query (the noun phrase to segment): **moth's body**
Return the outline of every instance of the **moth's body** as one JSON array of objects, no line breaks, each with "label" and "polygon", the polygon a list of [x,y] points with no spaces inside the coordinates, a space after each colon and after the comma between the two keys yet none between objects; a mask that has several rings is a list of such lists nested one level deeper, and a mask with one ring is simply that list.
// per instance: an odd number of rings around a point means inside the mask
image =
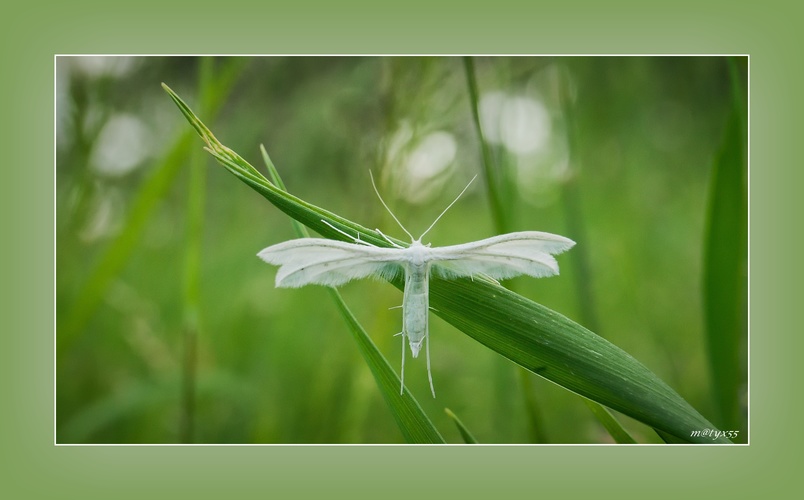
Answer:
[{"label": "moth's body", "polygon": [[[377,230],[377,232],[391,247],[378,247],[361,240],[327,222],[323,222],[343,235],[352,239],[353,243],[319,238],[303,238],[276,244],[261,251],[258,256],[266,262],[280,266],[276,276],[276,287],[298,287],[310,284],[337,286],[353,280],[372,276],[391,279],[404,272],[403,317],[402,337],[406,339],[413,357],[417,357],[424,343],[426,343],[428,374],[431,390],[435,396],[430,368],[429,343],[429,282],[432,273],[446,279],[484,275],[496,279],[505,279],[524,274],[537,278],[558,274],[558,265],[552,255],[565,251],[575,244],[572,240],[555,234],[531,231],[510,233],[460,245],[437,247],[422,244],[421,239],[433,226],[435,222],[417,240],[412,237],[409,247],[403,247]],[[402,390],[404,387],[404,343],[402,357]]]},{"label": "moth's body", "polygon": [[405,267],[405,285],[403,299],[403,331],[408,340],[413,358],[417,357],[423,341],[428,335],[429,299],[429,263],[427,259],[427,248],[417,241],[407,249],[403,251],[409,255]]}]

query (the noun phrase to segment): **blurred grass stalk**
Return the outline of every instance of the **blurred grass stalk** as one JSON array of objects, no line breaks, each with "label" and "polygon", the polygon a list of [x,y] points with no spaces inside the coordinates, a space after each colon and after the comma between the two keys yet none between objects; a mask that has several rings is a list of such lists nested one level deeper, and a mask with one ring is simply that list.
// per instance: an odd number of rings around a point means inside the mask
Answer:
[{"label": "blurred grass stalk", "polygon": [[501,235],[511,231],[511,219],[507,215],[508,211],[503,204],[503,190],[502,185],[507,181],[500,170],[495,167],[490,148],[484,137],[479,112],[479,95],[473,58],[469,56],[463,58],[465,72],[470,100],[470,104],[473,121],[481,149],[481,155],[485,184],[494,223],[495,230]]},{"label": "blurred grass stalk", "polygon": [[449,418],[451,418],[455,424],[459,432],[464,440],[465,444],[478,444],[478,442],[471,432],[469,430],[457,416],[457,415],[448,408],[445,408],[445,412]]},{"label": "blurred grass stalk", "polygon": [[[562,184],[561,198],[566,219],[568,234],[577,241],[589,241],[583,218],[577,180],[579,176],[580,164],[578,157],[578,133],[575,127],[574,113],[570,93],[571,82],[569,70],[562,65],[557,73],[557,81],[558,98],[565,124],[565,132],[567,140],[567,153],[570,170],[569,178]],[[575,288],[578,299],[580,315],[584,325],[591,330],[600,333],[600,328],[591,283],[591,271],[587,251],[588,245],[577,245],[569,257],[575,269]],[[607,408],[591,400],[585,400],[586,405],[618,444],[633,444],[637,441],[631,436]]]},{"label": "blurred grass stalk", "polygon": [[[187,234],[185,244],[185,256],[183,282],[183,328],[182,343],[183,357],[182,361],[181,406],[179,429],[180,440],[184,443],[191,443],[195,441],[195,415],[197,368],[197,350],[199,331],[201,327],[200,306],[200,283],[201,265],[200,258],[203,235],[206,180],[206,163],[207,157],[202,150],[194,147],[189,156],[189,188],[187,204]],[[200,108],[209,113],[212,106],[213,78],[214,61],[211,57],[200,58],[198,81]]]},{"label": "blurred grass stalk", "polygon": [[[715,400],[719,414],[719,423],[724,430],[746,430],[746,424],[741,408],[741,396],[745,388],[746,373],[742,361],[742,351],[747,348],[747,280],[747,178],[747,97],[737,57],[727,60],[732,90],[732,103],[721,144],[712,165],[707,224],[705,239],[703,279],[708,353]],[[746,440],[745,432],[740,432],[739,440]]]},{"label": "blurred grass stalk", "polygon": [[[90,271],[87,280],[80,290],[64,320],[59,321],[57,331],[57,352],[64,352],[81,335],[111,283],[124,267],[134,247],[157,206],[164,198],[186,158],[192,138],[192,131],[188,130],[179,134],[161,162],[154,166],[150,177],[144,182],[134,199],[121,231],[107,248],[103,251],[97,264]],[[219,70],[215,79],[209,83],[208,117],[214,118],[227,98],[242,70],[248,62],[248,58],[233,58],[227,65]]]},{"label": "blurred grass stalk", "polygon": [[[479,113],[479,96],[473,59],[469,57],[464,57],[464,65],[473,119],[476,131],[481,147],[482,165],[496,230],[499,235],[514,230],[511,218],[513,196],[504,196],[506,184],[513,182],[507,174],[507,169],[499,168],[494,164],[491,152],[483,133]],[[570,254],[570,258],[577,270],[575,284],[580,306],[581,316],[586,327],[595,332],[599,331],[591,289],[588,259],[582,245],[577,245]],[[548,438],[542,422],[538,401],[534,394],[529,372],[523,368],[519,368],[518,373],[527,415],[529,420],[531,439],[535,442],[547,442]],[[572,179],[563,185],[562,198],[568,222],[568,234],[577,241],[585,241],[585,234],[577,191],[577,183]],[[587,405],[595,416],[618,443],[635,443],[635,441],[606,408],[593,401],[585,399]],[[575,137],[571,130],[571,111],[567,100],[566,89],[567,78],[562,75],[560,83],[560,99],[567,124],[568,152],[570,156],[574,150]],[[502,199],[510,200],[509,205],[503,205]]]},{"label": "blurred grass stalk", "polygon": [[[473,57],[467,56],[463,58],[465,76],[469,95],[469,101],[473,122],[480,146],[484,181],[491,211],[494,229],[497,234],[504,234],[512,231],[511,206],[504,204],[503,199],[512,199],[503,195],[505,185],[510,182],[505,169],[498,168],[493,159],[492,153],[483,131],[480,115],[480,100]],[[521,367],[517,367],[516,372],[528,422],[528,433],[530,442],[537,443],[549,443],[546,430],[544,426],[538,399],[535,395],[529,371]],[[508,364],[497,363],[495,367],[497,370],[496,379],[504,379],[508,372]],[[497,404],[503,408],[510,406],[507,396],[500,390],[496,390]],[[509,283],[508,288],[515,292],[514,287]],[[496,386],[505,386],[505,382]]]}]

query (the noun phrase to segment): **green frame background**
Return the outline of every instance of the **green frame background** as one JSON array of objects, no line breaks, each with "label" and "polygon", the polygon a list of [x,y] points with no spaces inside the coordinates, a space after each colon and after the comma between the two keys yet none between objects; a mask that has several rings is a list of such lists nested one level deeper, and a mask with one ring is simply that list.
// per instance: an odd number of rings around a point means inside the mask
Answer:
[{"label": "green frame background", "polygon": [[[797,191],[803,184],[798,151],[804,71],[801,66],[801,13],[776,0],[745,8],[726,2],[677,1],[670,7],[647,7],[639,1],[565,2],[559,7],[504,0],[471,8],[464,2],[441,5],[415,0],[390,7],[358,0],[335,3],[301,1],[286,7],[268,2],[173,6],[149,0],[125,4],[80,0],[53,6],[33,0],[23,6],[5,7],[7,26],[0,36],[4,78],[0,79],[4,160],[0,213],[5,234],[2,250],[3,299],[1,303],[0,378],[4,405],[0,418],[0,495],[9,498],[103,498],[260,496],[397,497],[448,495],[474,499],[511,493],[573,497],[583,494],[640,498],[782,495],[801,485],[796,475],[802,454],[800,431],[801,329],[792,312],[798,305],[801,262],[795,213],[804,213]],[[241,447],[54,447],[53,404],[54,182],[54,54],[315,53],[629,54],[636,53],[750,54],[750,290],[751,446],[689,447],[542,446],[506,447],[331,447],[309,446]]]}]

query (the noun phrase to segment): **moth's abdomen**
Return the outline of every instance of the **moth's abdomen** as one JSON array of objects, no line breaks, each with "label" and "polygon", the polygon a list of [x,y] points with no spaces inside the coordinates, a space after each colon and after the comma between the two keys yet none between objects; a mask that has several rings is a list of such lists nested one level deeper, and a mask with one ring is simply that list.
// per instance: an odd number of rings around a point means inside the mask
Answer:
[{"label": "moth's abdomen", "polygon": [[406,271],[406,277],[403,301],[403,328],[408,339],[413,358],[417,357],[428,331],[429,300],[428,295],[428,273],[426,265],[408,264]]}]

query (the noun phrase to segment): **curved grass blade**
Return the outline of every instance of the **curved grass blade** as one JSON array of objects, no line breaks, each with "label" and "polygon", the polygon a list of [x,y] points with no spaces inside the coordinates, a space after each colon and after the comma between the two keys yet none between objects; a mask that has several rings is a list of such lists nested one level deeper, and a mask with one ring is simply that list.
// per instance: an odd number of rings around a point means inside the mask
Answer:
[{"label": "curved grass blade", "polygon": [[465,444],[477,444],[478,442],[476,439],[468,429],[462,422],[449,408],[445,408],[445,413],[454,421],[459,432],[464,440]]},{"label": "curved grass blade", "polygon": [[[333,288],[329,288],[330,293],[344,318],[353,336],[364,359],[368,365],[382,395],[407,442],[423,444],[444,443],[444,440],[408,389],[404,387],[404,394],[400,395],[399,390],[401,382],[392,368],[352,313],[337,290]],[[281,190],[287,191],[273,163],[262,144],[260,148],[265,163],[274,182]],[[299,237],[310,237],[309,233],[305,227],[293,220],[294,229]]]},{"label": "curved grass blade", "polygon": [[[434,280],[431,284],[431,302],[443,319],[479,342],[529,370],[569,390],[629,416],[646,424],[690,442],[708,443],[713,442],[694,436],[693,432],[714,427],[680,396],[643,365],[624,351],[578,324],[558,313],[494,284],[475,279],[474,281],[461,279],[452,281]],[[731,442],[723,438],[716,442]]]},{"label": "curved grass blade", "polygon": [[[430,285],[430,298],[437,315],[477,341],[523,367],[574,392],[688,442],[712,443],[708,439],[693,435],[695,431],[714,427],[678,394],[632,356],[578,324],[556,312],[508,290],[493,281],[480,277],[448,281],[434,277]],[[267,180],[238,155],[218,142],[181,99],[166,87],[168,92],[208,145],[207,149],[222,165],[288,215],[326,237],[343,241],[350,241],[347,237],[327,225],[324,220],[350,234],[359,234],[361,239],[377,246],[390,247],[389,243],[375,232],[288,194]],[[405,285],[400,278],[391,282],[400,289]],[[724,436],[714,442],[731,443]]]},{"label": "curved grass blade", "polygon": [[585,398],[585,402],[590,410],[607,431],[618,444],[637,444],[636,440],[631,436],[609,410],[603,406]]},{"label": "curved grass blade", "polygon": [[657,435],[667,444],[686,444],[686,442],[672,435],[659,430],[656,430]]},{"label": "curved grass blade", "polygon": [[[333,239],[351,241],[327,224],[331,224],[350,234],[360,234],[361,239],[376,246],[385,247],[391,246],[381,235],[374,231],[300,199],[282,190],[272,183],[238,154],[219,142],[207,127],[201,122],[184,102],[167,86],[167,85],[161,84],[207,145],[205,149],[229,171],[267,199],[278,208],[294,219],[323,236]],[[410,243],[392,237],[393,242],[407,247]]]},{"label": "curved grass blade", "polygon": [[403,394],[399,395],[400,380],[387,361],[351,312],[336,289],[330,288],[329,290],[357,343],[361,353],[369,367],[391,412],[406,440],[410,443],[424,444],[445,443],[443,438],[426,415],[408,389],[404,387]]}]

